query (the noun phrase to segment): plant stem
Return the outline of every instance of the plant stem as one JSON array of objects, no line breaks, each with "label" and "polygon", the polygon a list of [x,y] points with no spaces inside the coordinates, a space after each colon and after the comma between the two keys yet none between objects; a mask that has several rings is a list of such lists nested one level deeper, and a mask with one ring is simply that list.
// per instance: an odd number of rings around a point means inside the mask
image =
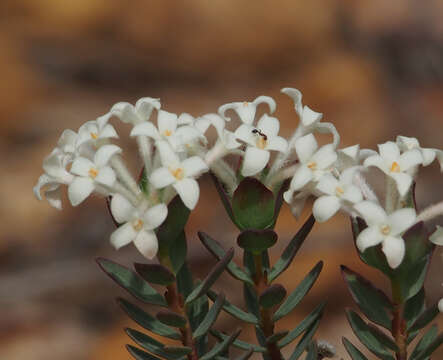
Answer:
[{"label": "plant stem", "polygon": [[404,308],[404,303],[401,298],[397,284],[393,280],[391,283],[394,303],[393,317],[392,324],[392,335],[394,338],[397,346],[399,350],[396,353],[396,360],[407,360],[407,333],[406,322],[403,316]]},{"label": "plant stem", "polygon": [[[262,258],[262,254],[257,254],[259,255],[254,255],[255,271],[255,275],[254,279],[255,289],[257,295],[261,294],[268,286],[267,278],[264,273],[263,268]],[[264,308],[260,306],[260,313],[261,317],[260,322],[260,327],[264,334],[267,339],[274,334],[274,330],[273,311],[270,309]],[[283,358],[279,349],[275,342],[270,344],[266,344],[267,351],[272,360],[282,360]]]}]

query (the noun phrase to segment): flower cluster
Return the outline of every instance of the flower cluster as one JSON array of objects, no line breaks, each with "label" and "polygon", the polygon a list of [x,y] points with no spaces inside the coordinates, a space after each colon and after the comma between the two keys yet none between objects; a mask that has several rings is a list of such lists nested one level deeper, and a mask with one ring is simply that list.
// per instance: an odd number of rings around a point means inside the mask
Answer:
[{"label": "flower cluster", "polygon": [[[158,248],[156,230],[167,217],[167,205],[176,194],[191,211],[199,200],[199,185],[196,179],[209,170],[218,177],[229,193],[233,193],[243,177],[256,177],[273,191],[290,182],[284,197],[296,217],[300,214],[308,198],[314,197],[313,213],[317,221],[324,222],[340,211],[363,218],[368,226],[358,235],[357,246],[362,253],[369,247],[380,244],[390,266],[395,269],[402,261],[405,251],[402,235],[412,224],[425,219],[416,213],[408,200],[420,166],[427,166],[437,159],[443,172],[443,151],[421,147],[415,138],[399,136],[395,142],[389,141],[378,146],[378,152],[361,148],[357,145],[339,149],[340,137],[333,124],[322,121],[323,115],[302,104],[302,94],[297,89],[286,88],[281,91],[292,99],[300,122],[289,140],[279,136],[280,122],[273,114],[276,108],[275,100],[267,96],[259,96],[254,101],[234,102],[220,106],[218,112],[195,117],[185,113],[178,115],[162,109],[158,98],[141,98],[134,106],[125,102],[115,104],[108,113],[82,125],[78,131],[65,130],[59,140],[57,146],[43,162],[44,173],[33,190],[40,200],[42,189],[51,206],[61,209],[61,185],[67,185],[69,202],[74,206],[79,205],[92,193],[111,198],[111,212],[119,226],[111,236],[111,243],[118,248],[133,242],[143,255],[151,259],[156,255]],[[122,159],[122,149],[113,143],[119,136],[110,121],[113,117],[131,126],[130,136],[136,140],[143,165],[144,186],[129,172]],[[386,176],[386,193],[383,205],[366,180],[366,174],[376,167]],[[332,143],[320,146],[315,136],[318,132],[332,134]],[[434,242],[443,244],[441,228],[433,236]],[[241,158],[238,162],[229,161],[228,155]],[[214,142],[208,132],[212,127],[216,136]],[[257,116],[258,108],[263,105],[264,114]]]}]

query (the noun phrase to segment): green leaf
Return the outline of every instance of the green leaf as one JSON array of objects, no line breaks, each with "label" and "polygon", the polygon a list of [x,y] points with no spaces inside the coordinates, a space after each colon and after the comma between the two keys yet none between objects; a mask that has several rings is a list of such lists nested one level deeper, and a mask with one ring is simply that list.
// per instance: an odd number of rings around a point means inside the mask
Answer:
[{"label": "green leaf", "polygon": [[384,327],[389,330],[391,329],[391,319],[387,310],[392,310],[392,305],[389,299],[381,290],[377,288],[369,281],[359,274],[353,271],[345,266],[341,266],[342,275],[354,300],[368,319]]},{"label": "green leaf", "polygon": [[343,337],[342,340],[345,347],[350,356],[351,356],[352,360],[368,360],[367,357],[362,354],[347,338]]},{"label": "green leaf", "polygon": [[289,331],[287,330],[283,331],[280,331],[275,333],[267,338],[266,341],[267,344],[272,344],[277,342],[283,338],[288,335]]},{"label": "green leaf", "polygon": [[168,353],[176,355],[182,357],[187,355],[191,353],[192,352],[192,348],[191,347],[183,346],[176,347],[172,346],[164,346],[164,350]]},{"label": "green leaf", "polygon": [[225,295],[223,294],[219,294],[216,300],[213,305],[210,309],[205,317],[193,334],[193,338],[195,339],[200,337],[206,334],[212,326],[216,320],[223,306],[223,304],[225,300]]},{"label": "green leaf", "polygon": [[174,273],[177,274],[185,262],[187,253],[187,244],[186,235],[184,231],[172,242],[169,254],[170,260]]},{"label": "green leaf", "polygon": [[161,359],[157,357],[139,349],[138,348],[131,345],[126,345],[126,347],[129,353],[137,360],[159,360]]},{"label": "green leaf", "polygon": [[425,293],[423,287],[415,296],[409,299],[406,303],[404,308],[403,315],[407,325],[407,328],[411,327],[411,326],[424,311],[425,309]]},{"label": "green leaf", "polygon": [[141,326],[146,329],[158,335],[166,337],[172,339],[180,340],[181,336],[178,332],[168,326],[165,325],[152,316],[145,312],[143,310],[127,301],[124,299],[120,298],[116,301],[129,317]]},{"label": "green leaf", "polygon": [[220,343],[218,343],[208,352],[201,357],[200,360],[209,360],[214,358],[218,355],[224,352],[232,343],[239,335],[241,331],[239,328],[236,332],[229,336],[224,340]]},{"label": "green leaf", "polygon": [[170,360],[176,360],[182,358],[182,355],[178,354],[169,353],[164,350],[164,345],[148,335],[142,333],[138,331],[133,329],[127,328],[125,330],[129,337],[135,342],[146,350],[160,357]]},{"label": "green leaf", "polygon": [[417,344],[410,356],[409,360],[415,360],[421,352],[425,351],[435,339],[436,338],[438,333],[438,329],[437,325],[433,325],[424,335]]},{"label": "green leaf", "polygon": [[304,332],[307,328],[311,327],[314,323],[318,322],[322,316],[323,312],[326,302],[324,302],[319,305],[307,316],[292,330],[278,343],[278,348],[282,348],[289,344]]},{"label": "green leaf", "polygon": [[362,320],[358,314],[351,310],[346,310],[348,320],[354,332],[361,342],[373,353],[380,358],[384,360],[395,360],[394,358],[376,336],[374,336],[367,324]]},{"label": "green leaf", "polygon": [[210,173],[211,177],[213,180],[217,191],[219,195],[226,212],[235,225],[236,223],[231,205],[230,198],[223,185],[218,179],[211,171]]},{"label": "green leaf", "polygon": [[[229,302],[225,299],[223,306],[223,310],[225,311],[232,316],[244,322],[254,324],[258,324],[259,320],[258,319],[255,315],[246,312],[237,307]],[[207,294],[209,298],[213,301],[217,298],[217,294],[213,291],[209,290]]]},{"label": "green leaf", "polygon": [[177,274],[177,287],[180,294],[185,298],[191,293],[194,287],[193,282],[192,275],[186,262],[182,265],[182,266],[180,270]]},{"label": "green leaf", "polygon": [[426,348],[420,352],[414,360],[427,360],[432,354],[443,342],[443,333],[440,333]]},{"label": "green leaf", "polygon": [[408,332],[411,333],[419,330],[425,327],[426,326],[435,319],[435,317],[439,314],[438,303],[437,301],[435,304],[434,304],[423,312],[413,324],[408,328]]},{"label": "green leaf", "polygon": [[247,310],[258,318],[260,317],[260,313],[258,299],[257,295],[255,291],[254,287],[247,283],[243,283],[243,289],[244,299]]},{"label": "green leaf", "polygon": [[175,281],[175,277],[173,273],[167,268],[160,264],[149,264],[135,263],[134,266],[137,273],[145,280],[151,283],[161,285],[169,285]]},{"label": "green leaf", "polygon": [[264,229],[272,227],[274,222],[274,218],[275,202],[273,193],[268,189],[259,181],[255,178],[247,177],[238,186],[234,193],[232,201],[232,208],[235,221],[240,230],[251,229]]},{"label": "green leaf", "polygon": [[323,261],[319,261],[315,266],[307,275],[296,288],[288,297],[285,301],[274,314],[273,321],[277,321],[285,316],[291,312],[300,302],[309,291],[312,287],[319,275],[321,271],[323,266]]},{"label": "green leaf", "polygon": [[143,167],[143,168],[140,175],[138,183],[141,190],[147,195],[149,195],[149,183],[145,167]]},{"label": "green leaf", "polygon": [[232,260],[234,253],[233,248],[230,248],[226,254],[214,267],[200,285],[197,286],[186,299],[185,303],[187,304],[190,303],[202,295],[206,293],[219,277],[226,268],[228,263]]},{"label": "green leaf", "polygon": [[317,360],[318,358],[318,351],[317,346],[315,341],[312,341],[309,346],[308,349],[308,353],[305,359],[306,360]]},{"label": "green leaf", "polygon": [[[258,342],[262,347],[266,347],[267,346],[266,342],[266,338],[263,331],[260,327],[261,326],[255,325],[257,326],[254,326],[256,334],[256,339],[257,337]],[[265,352],[261,354],[263,359],[264,360],[271,360],[271,357],[268,351]]]},{"label": "green leaf", "polygon": [[237,239],[238,246],[254,254],[259,254],[264,251],[273,246],[277,241],[278,236],[273,230],[268,229],[264,230],[245,230],[240,233]]},{"label": "green leaf", "polygon": [[181,315],[174,312],[168,309],[169,310],[164,310],[160,311],[156,314],[156,318],[161,322],[166,325],[178,328],[182,328],[186,326],[187,322],[186,318]]},{"label": "green leaf", "polygon": [[259,304],[264,308],[270,308],[279,304],[282,302],[286,295],[286,290],[282,285],[278,284],[274,284],[270,286],[265,290],[263,292],[259,297]]},{"label": "green leaf", "polygon": [[398,347],[392,338],[388,335],[381,331],[378,327],[374,325],[369,323],[368,325],[367,323],[370,332],[378,339],[378,341],[386,347],[395,352],[399,351]]},{"label": "green leaf", "polygon": [[[212,238],[204,232],[199,232],[198,235],[201,241],[208,251],[210,252],[219,260],[224,257],[226,253],[221,244]],[[250,276],[243,271],[234,261],[231,261],[227,267],[228,272],[235,278],[241,281],[246,282],[253,284],[253,281]]]},{"label": "green leaf", "polygon": [[311,215],[294,237],[291,240],[285,249],[280,257],[272,268],[270,272],[268,277],[268,281],[271,282],[276,279],[279,275],[287,269],[291,263],[307,236],[310,232],[315,222],[315,218]]},{"label": "green leaf", "polygon": [[118,284],[126,290],[132,295],[143,302],[166,307],[168,306],[162,295],[161,295],[145,281],[132,271],[112,261],[102,258],[98,258],[97,262],[103,271],[109,276]]},{"label": "green leaf", "polygon": [[[266,351],[266,348],[262,346],[257,345],[248,343],[240,340],[235,340],[232,344],[232,346],[236,347],[243,350],[247,350],[251,349],[255,352],[259,352],[262,353]],[[211,334],[220,340],[224,340],[229,337],[228,336],[218,331],[211,329]]]},{"label": "green leaf", "polygon": [[[188,316],[190,320],[192,329],[194,332],[206,316],[209,310],[209,302],[207,296],[201,296],[190,304],[188,306]],[[197,282],[197,287],[199,284]]]},{"label": "green leaf", "polygon": [[309,345],[319,325],[320,321],[317,321],[308,329],[296,346],[292,354],[289,359],[290,360],[297,360],[302,354]]}]

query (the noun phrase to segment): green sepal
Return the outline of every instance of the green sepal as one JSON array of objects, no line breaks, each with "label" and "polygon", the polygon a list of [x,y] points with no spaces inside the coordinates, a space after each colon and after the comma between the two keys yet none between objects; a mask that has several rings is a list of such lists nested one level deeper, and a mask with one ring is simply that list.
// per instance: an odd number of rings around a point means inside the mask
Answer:
[{"label": "green sepal", "polygon": [[417,344],[410,356],[408,360],[415,360],[421,352],[425,351],[435,339],[437,337],[438,331],[437,325],[433,324],[430,328],[423,336]]},{"label": "green sepal", "polygon": [[[232,346],[236,347],[243,350],[247,350],[252,349],[254,353],[255,352],[263,353],[266,352],[266,348],[262,346],[257,345],[248,343],[240,340],[235,340],[232,344]],[[211,331],[210,331],[212,335],[220,340],[223,340],[229,337],[226,335],[218,331],[212,329]]]},{"label": "green sepal", "polygon": [[259,297],[259,302],[260,306],[266,309],[271,308],[281,303],[285,297],[287,292],[286,291],[286,290],[282,285],[278,284],[273,284],[263,291],[263,292]]},{"label": "green sepal", "polygon": [[[246,312],[237,307],[225,299],[223,306],[223,310],[229,314],[237,319],[247,323],[256,324],[260,323],[257,317],[251,313]],[[217,297],[217,294],[211,290],[210,289],[207,293],[208,297],[213,301],[215,301]]]},{"label": "green sepal", "polygon": [[291,240],[283,252],[281,256],[274,265],[270,271],[268,277],[268,281],[271,282],[276,279],[279,275],[287,269],[291,263],[307,236],[310,232],[315,222],[315,219],[312,214],[296,234]]},{"label": "green sepal", "polygon": [[266,342],[267,344],[271,344],[275,343],[279,341],[283,338],[288,335],[289,331],[287,330],[283,330],[285,331],[280,331],[275,333],[267,338],[266,337]]},{"label": "green sepal", "polygon": [[161,359],[138,348],[134,346],[128,344],[126,347],[127,351],[137,360],[161,360]]},{"label": "green sepal", "polygon": [[122,298],[118,298],[117,301],[118,305],[123,309],[128,316],[138,324],[145,329],[150,331],[158,335],[177,340],[181,339],[181,334],[170,327],[162,323],[155,318],[138,307],[134,305]]},{"label": "green sepal", "polygon": [[275,321],[277,321],[285,316],[291,312],[300,302],[310,290],[317,279],[321,271],[323,266],[323,262],[319,261],[314,267],[300,283],[293,292],[289,295],[285,301],[278,309],[274,314],[273,319]]},{"label": "green sepal", "polygon": [[193,338],[196,339],[208,333],[210,329],[215,322],[223,306],[225,299],[225,295],[221,293],[218,296],[212,307],[209,310],[204,318],[196,329],[193,334]]},{"label": "green sepal", "polygon": [[232,207],[233,215],[236,224],[240,230],[253,229],[264,229],[272,227],[274,224],[274,219],[275,203],[274,194],[259,181],[255,178],[247,177],[241,181],[241,182],[235,191],[232,200]]},{"label": "green sepal", "polygon": [[301,339],[297,344],[294,350],[289,359],[290,360],[297,360],[302,354],[304,352],[311,342],[313,337],[314,336],[316,331],[319,326],[320,321],[318,321],[311,325],[311,326],[306,332]]},{"label": "green sepal", "polygon": [[186,318],[181,315],[174,312],[168,309],[167,310],[163,310],[159,311],[156,315],[156,318],[162,323],[169,326],[177,328],[183,328],[186,326],[187,322]]},{"label": "green sepal", "polygon": [[392,325],[392,320],[389,314],[393,307],[392,303],[382,290],[377,288],[368,280],[359,274],[342,265],[341,270],[343,277],[354,300],[361,310],[369,320],[390,330]]},{"label": "green sepal", "polygon": [[412,333],[421,329],[428,325],[431,321],[432,322],[439,313],[438,305],[438,301],[430,307],[424,311],[408,329],[408,333]]},{"label": "green sepal", "polygon": [[205,294],[219,277],[225,269],[230,261],[232,260],[234,253],[233,247],[226,252],[226,254],[214,267],[202,282],[202,283],[195,288],[189,295],[186,299],[185,304],[188,304],[195,300],[199,297]]},{"label": "green sepal", "polygon": [[174,274],[167,268],[160,264],[151,264],[135,263],[134,267],[137,273],[145,280],[153,284],[162,285],[166,286],[174,282],[175,278]]},{"label": "green sepal", "polygon": [[[225,256],[226,252],[221,245],[221,244],[212,238],[207,234],[203,232],[198,232],[198,235],[201,241],[208,251],[219,260]],[[246,282],[253,284],[253,281],[249,275],[244,271],[232,260],[227,267],[227,271],[235,278],[241,281]]]},{"label": "green sepal", "polygon": [[415,296],[407,300],[404,307],[403,316],[406,322],[407,329],[411,327],[411,326],[419,317],[425,310],[425,292],[423,287]]},{"label": "green sepal", "polygon": [[131,270],[110,260],[98,257],[97,262],[102,270],[118,284],[132,295],[141,301],[149,304],[167,307],[168,305],[164,298],[152,287],[144,280]]},{"label": "green sepal", "polygon": [[200,360],[209,360],[214,358],[225,351],[239,335],[241,333],[241,329],[239,329],[231,335],[229,336],[221,342],[216,344],[212,349],[201,357]]},{"label": "green sepal", "polygon": [[348,309],[346,312],[347,317],[352,329],[361,342],[374,354],[380,358],[384,360],[395,360],[394,358],[386,348],[382,342],[375,336],[371,332],[369,327],[366,323],[358,314],[353,311]]},{"label": "green sepal", "polygon": [[237,245],[247,251],[249,251],[256,256],[274,245],[277,241],[278,237],[276,233],[273,230],[268,229],[264,230],[245,230],[240,233],[237,239]]},{"label": "green sepal", "polygon": [[343,337],[342,340],[343,344],[345,347],[352,360],[368,360],[367,357],[362,354],[359,349],[356,348],[347,338]]}]

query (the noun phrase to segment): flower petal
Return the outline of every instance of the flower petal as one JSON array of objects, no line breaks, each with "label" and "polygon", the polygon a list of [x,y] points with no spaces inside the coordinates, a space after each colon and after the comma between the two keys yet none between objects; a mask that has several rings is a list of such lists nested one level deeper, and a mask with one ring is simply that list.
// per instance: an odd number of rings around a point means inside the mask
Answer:
[{"label": "flower petal", "polygon": [[275,103],[274,99],[268,96],[258,96],[252,103],[256,106],[260,105],[258,104],[266,103],[269,107],[269,111],[271,114],[275,111],[276,107],[276,103]]},{"label": "flower petal", "polygon": [[179,195],[185,206],[191,210],[194,209],[198,201],[200,192],[198,184],[196,180],[190,178],[186,178],[182,180],[177,182],[173,186]]},{"label": "flower petal", "polygon": [[378,145],[380,156],[384,159],[386,163],[391,164],[395,161],[398,161],[398,159],[400,155],[400,151],[396,143],[392,142],[393,141],[388,141],[387,143],[381,144]]},{"label": "flower petal", "polygon": [[405,152],[401,154],[398,160],[398,163],[400,167],[401,171],[405,171],[422,163],[423,162],[423,158],[419,150],[418,149],[414,149]]},{"label": "flower petal", "polygon": [[429,165],[435,160],[436,156],[436,151],[433,149],[425,148],[420,150],[423,158],[423,162],[422,164],[423,166],[427,166]]},{"label": "flower petal", "polygon": [[374,166],[378,168],[386,174],[390,174],[390,170],[387,164],[383,158],[379,155],[371,155],[364,160],[363,165],[365,167],[367,167]]},{"label": "flower petal", "polygon": [[161,138],[159,133],[156,127],[150,122],[144,122],[134,126],[130,133],[131,138],[132,137],[139,136],[147,136],[152,138],[156,140],[160,140]]},{"label": "flower petal", "polygon": [[81,157],[77,157],[72,164],[71,169],[71,173],[84,177],[88,177],[89,176],[89,172],[91,169],[96,167],[96,165],[88,159]]},{"label": "flower petal", "polygon": [[315,162],[317,165],[317,169],[319,169],[323,170],[329,168],[337,159],[337,154],[333,145],[332,144],[328,144],[323,146],[311,157],[311,160]]},{"label": "flower petal", "polygon": [[106,166],[110,160],[114,155],[122,153],[122,149],[116,145],[110,144],[102,146],[101,146],[96,153],[94,157],[94,162],[98,168],[100,168]]},{"label": "flower petal", "polygon": [[135,107],[138,117],[145,121],[148,121],[150,117],[152,112],[154,109],[159,110],[161,106],[160,102],[158,98],[144,97],[142,98],[141,98],[136,102]]},{"label": "flower petal", "polygon": [[92,179],[88,177],[76,177],[68,187],[68,197],[72,205],[73,206],[77,206],[82,202],[91,194],[94,189],[94,184]]},{"label": "flower petal", "polygon": [[238,115],[241,121],[246,124],[251,125],[254,121],[255,116],[256,112],[256,104],[249,102],[234,102],[223,105],[219,107],[218,112],[226,121],[231,119],[225,115],[226,111],[231,109],[235,111]]},{"label": "flower petal", "polygon": [[442,312],[443,314],[443,299],[440,299],[438,303],[438,308],[441,314]]},{"label": "flower petal", "polygon": [[252,176],[256,174],[264,169],[268,162],[270,157],[270,153],[268,151],[259,149],[251,146],[248,146],[246,149],[243,160],[242,168],[241,172],[243,176]]},{"label": "flower petal", "polygon": [[306,127],[311,126],[318,122],[322,119],[323,115],[324,114],[320,113],[314,111],[307,106],[304,106],[301,118],[302,125]]},{"label": "flower petal", "polygon": [[331,218],[331,217],[337,213],[341,206],[340,201],[336,196],[321,196],[314,202],[313,207],[313,214],[317,222],[324,222]]},{"label": "flower petal", "polygon": [[286,152],[288,147],[288,143],[287,140],[282,137],[278,136],[273,136],[275,137],[268,138],[266,148],[264,149],[268,150],[272,150],[282,152]]},{"label": "flower petal", "polygon": [[311,170],[306,166],[305,165],[301,165],[295,172],[290,184],[290,190],[295,191],[299,190],[309,183],[313,178],[313,174]]},{"label": "flower petal", "polygon": [[443,246],[443,227],[437,225],[435,230],[430,237],[429,240],[436,245]]},{"label": "flower petal", "polygon": [[114,127],[110,124],[106,124],[103,128],[99,133],[99,137],[100,139],[109,138],[118,138],[118,135]]},{"label": "flower petal", "polygon": [[409,174],[405,173],[397,173],[391,172],[390,175],[395,181],[396,182],[399,193],[402,197],[406,195],[412,184],[413,179],[412,178]]},{"label": "flower petal", "polygon": [[48,189],[45,191],[45,195],[46,199],[51,206],[59,210],[62,210],[61,189],[61,188],[62,187],[58,186],[55,188]]},{"label": "flower petal", "polygon": [[268,137],[272,137],[277,136],[280,128],[280,124],[278,119],[274,117],[271,117],[266,114],[264,114],[260,119],[257,124],[257,128]]},{"label": "flower petal", "polygon": [[364,201],[359,203],[354,206],[355,210],[361,215],[369,226],[379,225],[387,221],[387,215],[385,211],[382,207],[371,201]]},{"label": "flower petal", "polygon": [[249,145],[254,146],[256,145],[256,137],[254,133],[253,134],[254,127],[250,125],[244,124],[243,124],[238,127],[234,133],[237,139],[238,139],[244,142]]},{"label": "flower petal", "polygon": [[314,154],[318,148],[318,144],[313,134],[311,133],[309,134],[304,136],[297,139],[295,143],[295,148],[298,158],[299,159],[301,163],[307,163],[311,158]]},{"label": "flower petal", "polygon": [[194,123],[194,117],[191,115],[187,113],[183,113],[178,116],[177,121],[178,126],[185,125],[191,125],[191,127]]},{"label": "flower petal", "polygon": [[383,242],[382,250],[386,256],[389,266],[394,269],[398,267],[401,263],[404,257],[405,253],[405,247],[404,240],[400,237],[387,236]]},{"label": "flower petal", "polygon": [[342,199],[354,204],[363,201],[363,196],[361,191],[357,186],[351,185],[349,185],[344,188],[344,192],[340,199]]},{"label": "flower petal", "polygon": [[155,257],[158,251],[158,241],[156,235],[153,231],[145,231],[143,230],[139,232],[134,240],[134,244],[141,254],[148,259],[151,260]]},{"label": "flower petal", "polygon": [[193,143],[196,139],[200,138],[204,138],[204,137],[201,132],[198,131],[195,127],[187,126],[185,125],[180,127],[176,130],[175,135],[179,140],[180,144],[188,144]]},{"label": "flower petal", "polygon": [[102,168],[98,171],[98,174],[94,180],[98,183],[106,186],[110,187],[114,186],[116,179],[116,175],[114,171],[111,167],[107,166]]},{"label": "flower petal", "polygon": [[77,137],[77,133],[72,130],[68,129],[67,129],[65,130],[64,130],[59,139],[57,145],[63,152],[68,153],[74,153],[75,151],[75,146]]},{"label": "flower petal", "polygon": [[420,147],[418,140],[416,138],[403,136],[397,136],[396,141],[397,144],[399,148],[402,152],[405,152]]},{"label": "flower petal", "polygon": [[166,132],[169,132],[174,133],[177,127],[177,115],[163,110],[158,111],[158,127],[160,134],[165,135]]},{"label": "flower petal", "polygon": [[411,208],[402,208],[388,215],[388,223],[391,228],[390,235],[394,236],[398,235],[402,233],[410,227],[416,222],[416,211]]},{"label": "flower petal", "polygon": [[178,156],[173,150],[167,141],[156,141],[156,146],[159,152],[162,164],[166,167],[178,167],[180,164],[180,160]]},{"label": "flower petal", "polygon": [[207,165],[201,158],[197,156],[194,156],[184,160],[181,164],[182,168],[183,168],[185,176],[188,177],[197,177],[203,173],[209,170],[208,166]]},{"label": "flower petal", "polygon": [[155,169],[149,178],[149,182],[154,186],[154,188],[160,189],[170,185],[176,182],[176,179],[166,167]]},{"label": "flower petal", "polygon": [[369,226],[369,227],[365,229],[361,232],[360,233],[357,238],[356,244],[358,248],[362,253],[368,248],[377,245],[383,241],[384,237],[381,233],[378,227],[379,226]]},{"label": "flower petal", "polygon": [[158,227],[163,223],[166,218],[168,213],[168,209],[166,205],[162,203],[154,206],[148,209],[143,216],[144,224],[144,229],[147,230],[152,230]]},{"label": "flower petal", "polygon": [[302,94],[298,89],[292,88],[284,88],[280,91],[293,99],[296,112],[299,116],[301,120],[303,110],[302,101]]},{"label": "flower petal", "polygon": [[339,181],[332,175],[330,174],[325,174],[320,180],[316,186],[316,189],[327,195],[334,195],[336,194],[336,190],[340,185]]},{"label": "flower petal", "polygon": [[125,246],[135,240],[135,239],[138,234],[138,233],[134,228],[131,223],[128,222],[123,225],[119,227],[112,233],[110,237],[110,241],[113,247],[118,250],[119,249],[124,246]]},{"label": "flower petal", "polygon": [[142,122],[144,120],[143,119],[139,117],[133,105],[127,102],[120,102],[118,103],[117,103],[111,108],[110,113],[118,117],[121,121],[125,123],[129,123],[135,125]]},{"label": "flower petal", "polygon": [[135,210],[134,206],[122,195],[117,193],[112,197],[110,207],[112,215],[116,222],[120,224],[132,220],[134,216]]}]

